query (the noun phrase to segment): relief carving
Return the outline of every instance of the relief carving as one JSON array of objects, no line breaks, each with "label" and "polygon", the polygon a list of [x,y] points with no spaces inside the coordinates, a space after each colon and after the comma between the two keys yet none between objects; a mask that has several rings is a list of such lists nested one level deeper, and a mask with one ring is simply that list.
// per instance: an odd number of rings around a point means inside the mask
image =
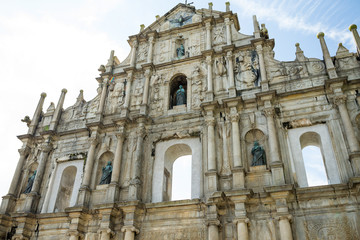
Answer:
[{"label": "relief carving", "polygon": [[121,79],[120,81],[110,84],[110,86],[112,85],[114,86],[112,91],[109,92],[108,102],[109,103],[105,105],[105,113],[108,114],[112,114],[116,113],[117,110],[121,108],[119,107],[124,104],[125,98],[124,79]]},{"label": "relief carving", "polygon": [[331,239],[335,240],[340,239],[360,239],[357,233],[354,229],[351,223],[346,219],[329,219],[320,221],[308,222],[304,222],[304,224],[306,235],[306,239],[311,240],[316,240]]},{"label": "relief carving", "polygon": [[252,88],[250,87],[258,86],[258,85],[260,81],[260,72],[258,56],[256,52],[257,51],[248,51],[246,52],[240,52],[236,58],[235,72],[236,84],[237,89]]},{"label": "relief carving", "polygon": [[202,80],[201,78],[202,74],[200,68],[201,67],[196,66],[192,74],[192,109],[199,109],[200,107],[201,102],[204,100],[204,94],[206,90],[204,85],[202,84]]},{"label": "relief carving", "polygon": [[215,58],[214,63],[214,67],[216,75],[215,87],[217,91],[223,91],[228,87],[227,84],[227,79],[226,72],[227,74],[226,60],[224,56],[220,56],[220,57]]},{"label": "relief carving", "polygon": [[143,43],[142,45],[141,43],[138,49],[137,60],[140,62],[145,61],[147,58],[148,52],[148,48],[147,44]]},{"label": "relief carving", "polygon": [[225,42],[225,35],[224,26],[222,26],[214,28],[213,33],[213,43],[216,44],[220,44]]},{"label": "relief carving", "polygon": [[162,77],[159,75],[155,73],[154,73],[150,80],[150,84],[152,87],[151,105],[151,109],[154,111],[161,112],[163,111],[163,98],[161,92],[161,87]]},{"label": "relief carving", "polygon": [[194,228],[188,229],[190,228],[188,228],[181,230],[182,229],[177,230],[159,231],[151,231],[153,230],[145,231],[140,231],[139,239],[142,240],[198,240],[205,239],[206,235],[205,236],[205,231],[204,229]]}]

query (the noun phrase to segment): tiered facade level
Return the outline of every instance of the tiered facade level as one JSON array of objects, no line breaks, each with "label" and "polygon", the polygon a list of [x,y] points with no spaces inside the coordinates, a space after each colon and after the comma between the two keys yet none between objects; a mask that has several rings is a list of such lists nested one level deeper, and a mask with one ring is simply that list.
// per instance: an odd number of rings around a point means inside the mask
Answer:
[{"label": "tiered facade level", "polygon": [[[358,53],[351,53],[340,43],[335,57],[330,56],[323,33],[318,34],[324,60],[307,58],[296,43],[296,60],[289,62],[281,62],[274,59],[274,40],[269,38],[264,24],[260,27],[254,15],[254,35],[241,34],[238,20],[227,2],[225,12],[215,11],[210,3],[208,9],[196,9],[191,5],[179,4],[148,27],[141,26],[141,33],[128,37],[132,52],[121,63],[112,51],[107,64],[100,67],[98,95],[91,101],[85,102],[82,90],[74,105],[64,110],[63,103],[67,91],[63,89],[57,105],[51,104],[44,114],[42,110],[46,94],[42,94],[27,133],[18,137],[23,143],[17,168],[7,195],[3,197],[0,218],[0,239],[39,239],[101,240],[118,239],[131,240],[186,239],[193,240],[302,239],[360,239],[359,193],[360,189],[360,92],[360,63]],[[192,155],[191,200],[171,201],[171,185],[174,161],[182,155]],[[328,185],[309,187],[302,149],[309,145],[319,147],[328,180]],[[359,50],[360,40],[356,26],[349,27]],[[254,141],[258,142],[258,151],[254,153]],[[260,157],[254,165],[254,156]]]}]

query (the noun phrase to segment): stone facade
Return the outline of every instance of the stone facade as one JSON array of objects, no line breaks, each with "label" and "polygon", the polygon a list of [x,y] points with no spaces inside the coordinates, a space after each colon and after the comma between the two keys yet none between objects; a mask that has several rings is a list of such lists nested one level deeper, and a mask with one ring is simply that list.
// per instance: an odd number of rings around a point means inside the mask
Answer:
[{"label": "stone facade", "polygon": [[[358,55],[350,52],[340,44],[336,56],[330,57],[323,33],[318,34],[324,60],[307,58],[296,43],[296,61],[281,62],[274,59],[274,40],[270,39],[264,25],[260,28],[254,15],[254,35],[241,35],[237,17],[226,4],[226,12],[214,11],[209,3],[209,9],[196,9],[189,5],[179,4],[147,28],[142,26],[140,33],[129,37],[131,51],[128,57],[120,63],[112,50],[107,64],[100,67],[98,95],[91,101],[86,102],[81,91],[74,106],[63,109],[66,90],[62,90],[58,105],[51,105],[44,114],[43,105],[46,94],[42,94],[27,133],[18,137],[23,143],[17,168],[7,195],[3,197],[0,215],[0,239],[46,239],[95,240],[122,239],[126,240],[189,239],[227,240],[234,239],[300,239],[360,239],[359,193],[360,189],[360,94],[360,64]],[[172,165],[179,156],[192,155],[191,200],[171,201],[171,189]],[[308,145],[318,146],[321,150],[329,185],[309,187],[301,150]],[[266,165],[252,165],[254,141],[258,141],[266,156]],[[107,184],[99,184],[105,165],[110,161],[112,166],[111,181]],[[178,104],[177,93],[180,84],[186,92],[185,104]],[[359,49],[360,39],[355,26],[350,27]],[[35,171],[37,171],[29,193],[23,193]]]}]

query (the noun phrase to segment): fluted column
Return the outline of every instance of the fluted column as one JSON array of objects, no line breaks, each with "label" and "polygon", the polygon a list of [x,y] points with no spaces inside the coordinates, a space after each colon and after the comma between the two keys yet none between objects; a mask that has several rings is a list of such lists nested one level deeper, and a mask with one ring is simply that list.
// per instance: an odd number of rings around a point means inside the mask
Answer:
[{"label": "fluted column", "polygon": [[135,238],[135,234],[138,234],[139,232],[140,231],[133,226],[125,226],[123,227],[122,227],[121,231],[126,233],[124,235],[124,240],[134,240]]},{"label": "fluted column", "polygon": [[29,152],[30,148],[26,146],[23,146],[22,148],[18,150],[20,155],[20,157],[14,174],[13,177],[8,193],[8,195],[15,195],[16,189],[19,184],[20,174],[21,176],[21,171],[25,161],[26,157]]},{"label": "fluted column", "polygon": [[64,102],[66,93],[67,93],[67,91],[64,87],[64,89],[62,89],[61,95],[60,97],[57,105],[53,116],[50,125],[49,130],[55,130],[56,127],[58,123],[60,116],[61,111],[63,107]]},{"label": "fluted column", "polygon": [[149,38],[148,44],[149,42],[148,55],[147,62],[150,63],[152,63],[153,59],[153,52],[154,38],[155,37],[151,36]]},{"label": "fluted column", "polygon": [[291,227],[290,223],[291,218],[292,219],[291,215],[284,215],[286,216],[282,216],[278,217],[279,223],[280,236],[281,240],[293,240]]},{"label": "fluted column", "polygon": [[143,97],[142,104],[148,104],[148,98],[149,90],[149,86],[151,74],[151,70],[149,69],[147,69],[144,74],[145,75],[145,79],[144,92]]},{"label": "fluted column", "polygon": [[41,93],[41,96],[34,114],[31,122],[29,126],[28,134],[34,135],[33,134],[35,133],[37,125],[38,125],[40,118],[44,101],[46,96],[46,93]]},{"label": "fluted column", "polygon": [[93,167],[95,155],[95,150],[98,143],[97,134],[98,133],[94,132],[93,131],[92,136],[89,140],[90,142],[90,147],[88,151],[87,160],[86,160],[84,176],[82,184],[82,187],[89,187],[92,174]]},{"label": "fluted column", "polygon": [[46,164],[49,152],[52,150],[52,145],[49,138],[48,140],[47,138],[46,142],[41,145],[41,151],[39,159],[39,163],[33,186],[31,192],[38,193],[39,193],[40,187],[43,177]]},{"label": "fluted column", "polygon": [[261,78],[261,83],[262,91],[267,91],[269,89],[266,72],[265,63],[263,53],[263,49],[262,45],[257,45],[256,48],[257,54],[258,52],[259,59],[259,63]]},{"label": "fluted column", "polygon": [[132,41],[131,57],[130,63],[130,67],[135,67],[136,61],[136,53],[138,45],[138,43],[136,39]]},{"label": "fluted column", "polygon": [[319,39],[325,63],[328,74],[330,79],[336,78],[338,77],[332,60],[328,49],[324,38],[324,34],[325,33],[321,32],[317,34],[317,38]]},{"label": "fluted column", "polygon": [[236,221],[237,235],[237,239],[242,240],[247,240],[249,239],[248,228],[249,219],[248,218],[244,218],[242,219],[237,219]]},{"label": "fluted column", "polygon": [[350,157],[352,165],[352,166],[355,176],[360,176],[360,155],[359,157],[360,148],[359,143],[356,137],[346,105],[346,95],[341,95],[334,98],[334,102],[338,107],[342,122],[344,126],[345,134],[350,150]]},{"label": "fluted column", "polygon": [[103,114],[103,113],[105,102],[107,90],[109,77],[108,79],[108,77],[104,77],[103,79],[102,88],[101,96],[99,105],[98,114]]},{"label": "fluted column", "polygon": [[231,45],[232,44],[231,29],[231,22],[229,18],[225,18],[226,32],[226,37],[227,45]]},{"label": "fluted column", "polygon": [[205,26],[206,30],[206,50],[210,50],[212,45],[211,36],[211,31],[212,27],[210,22],[206,22]]}]

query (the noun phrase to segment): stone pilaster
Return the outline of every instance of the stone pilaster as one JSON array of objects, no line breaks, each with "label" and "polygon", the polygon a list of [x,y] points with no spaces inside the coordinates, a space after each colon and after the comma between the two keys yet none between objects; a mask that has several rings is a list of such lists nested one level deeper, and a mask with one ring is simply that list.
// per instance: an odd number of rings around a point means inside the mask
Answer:
[{"label": "stone pilaster", "polygon": [[115,208],[101,208],[100,207],[99,212],[101,216],[101,221],[100,226],[98,231],[99,237],[100,240],[110,240],[115,234],[115,232],[113,230],[113,218],[117,217],[119,211]]},{"label": "stone pilaster", "polygon": [[129,112],[130,101],[131,93],[131,87],[133,79],[133,71],[131,70],[130,69],[127,73],[126,88],[125,95],[125,99],[122,111],[121,112],[121,116],[123,117],[127,117]]},{"label": "stone pilaster", "polygon": [[124,236],[124,240],[134,240],[135,238],[135,234],[139,234],[140,231],[136,228],[133,226],[123,226],[121,230],[121,231],[125,233]]},{"label": "stone pilaster", "polygon": [[60,119],[60,115],[62,110],[65,98],[67,91],[66,89],[62,89],[62,91],[57,105],[53,116],[51,121],[49,129],[50,131],[54,131],[56,128]]},{"label": "stone pilaster", "polygon": [[229,65],[228,64],[229,70],[228,68],[229,80],[229,97],[236,97],[235,79],[234,76],[233,58],[233,54],[232,51],[228,51],[227,53],[227,57]]},{"label": "stone pilaster", "polygon": [[241,192],[238,192],[238,195],[232,196],[230,197],[235,206],[234,205],[235,211],[234,213],[235,215],[234,223],[236,224],[237,234],[237,239],[242,239],[247,240],[249,239],[248,228],[249,219],[247,217],[246,208],[245,204],[248,199],[248,195],[250,194],[250,191],[246,190],[242,190]]},{"label": "stone pilaster", "polygon": [[138,44],[138,43],[137,39],[133,39],[131,42],[131,52],[130,67],[135,67],[136,63],[136,55]]},{"label": "stone pilaster", "polygon": [[135,154],[134,159],[132,159],[133,162],[131,172],[131,179],[129,187],[129,200],[137,200],[139,199],[141,184],[140,173],[141,175],[141,164],[143,156],[143,142],[145,134],[146,134],[145,129],[145,119],[143,118],[139,118],[138,121],[137,138]]},{"label": "stone pilaster", "polygon": [[155,39],[153,35],[151,35],[150,37],[149,35],[148,45],[149,43],[148,54],[147,61],[148,63],[152,63],[153,61],[153,48],[155,41]]},{"label": "stone pilaster", "polygon": [[338,77],[333,63],[328,49],[324,38],[324,34],[325,33],[321,32],[317,34],[317,38],[319,39],[323,54],[324,59],[328,74],[330,79],[333,79]]},{"label": "stone pilaster", "polygon": [[140,112],[142,115],[146,115],[147,113],[148,107],[149,91],[149,87],[151,75],[152,72],[150,67],[148,67],[145,71],[144,73],[145,79],[144,89],[142,103],[140,108]]},{"label": "stone pilaster", "polygon": [[256,46],[256,50],[258,54],[259,58],[260,71],[261,77],[261,87],[262,91],[268,91],[269,89],[269,87],[266,73],[265,62],[263,54],[263,48],[261,44],[260,44]]},{"label": "stone pilaster", "polygon": [[79,209],[75,211],[71,211],[67,214],[69,214],[70,223],[69,228],[67,232],[68,239],[71,240],[77,240],[84,239],[84,229],[85,221],[84,217],[80,210],[81,209]]},{"label": "stone pilaster", "polygon": [[227,45],[231,45],[232,44],[231,29],[231,22],[229,18],[225,18],[226,32],[226,39]]},{"label": "stone pilaster", "polygon": [[212,66],[213,60],[211,55],[208,55],[207,57],[206,55],[207,73],[207,86],[206,97],[206,101],[210,102],[213,101],[214,96],[213,85],[213,73]]},{"label": "stone pilaster", "polygon": [[12,238],[12,239],[17,240],[29,240],[33,237],[36,226],[36,222],[35,215],[33,214],[17,214],[15,215],[14,216],[14,220],[16,221],[17,225],[16,232]]},{"label": "stone pilaster", "polygon": [[208,227],[208,240],[219,240],[219,231],[220,221],[218,220],[218,216],[217,209],[216,205],[212,204],[207,206],[207,218],[206,223]]},{"label": "stone pilaster", "polygon": [[292,231],[290,223],[291,219],[292,221],[292,216],[290,215],[284,215],[276,217],[276,220],[280,221],[279,222],[279,226],[280,236],[281,240],[291,240],[293,239],[292,235]]},{"label": "stone pilaster", "polygon": [[212,19],[209,19],[205,22],[206,34],[206,48],[204,49],[209,50],[212,48],[211,29],[212,31],[211,20]]}]

